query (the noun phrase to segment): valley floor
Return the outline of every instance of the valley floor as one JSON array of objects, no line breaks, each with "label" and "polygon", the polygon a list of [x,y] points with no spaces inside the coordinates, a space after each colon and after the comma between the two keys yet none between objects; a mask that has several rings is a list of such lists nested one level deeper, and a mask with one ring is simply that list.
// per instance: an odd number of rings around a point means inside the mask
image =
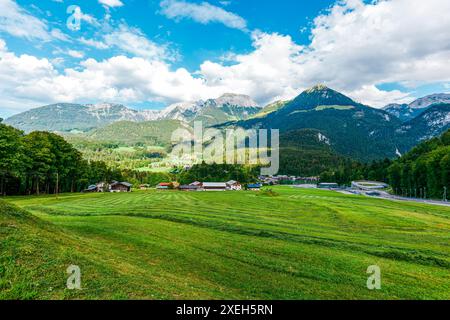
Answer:
[{"label": "valley floor", "polygon": [[[399,202],[342,194],[329,191],[274,187],[275,193],[234,192],[214,193],[196,193],[141,191],[125,194],[71,194],[35,197],[12,197],[0,202],[0,299],[450,299],[450,208],[417,203]],[[81,290],[66,290],[66,269],[71,264],[81,268]],[[381,269],[382,289],[373,291],[367,289],[367,267],[377,264]]]}]

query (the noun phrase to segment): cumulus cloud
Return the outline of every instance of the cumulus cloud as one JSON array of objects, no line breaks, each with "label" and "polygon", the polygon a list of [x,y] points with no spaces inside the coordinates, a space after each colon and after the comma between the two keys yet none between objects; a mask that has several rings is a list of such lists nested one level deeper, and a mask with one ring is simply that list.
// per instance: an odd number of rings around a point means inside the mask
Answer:
[{"label": "cumulus cloud", "polygon": [[162,14],[171,19],[181,19],[186,18],[191,19],[202,24],[217,23],[221,23],[228,27],[245,31],[247,28],[247,24],[246,20],[238,15],[211,4],[207,2],[203,2],[199,4],[192,3],[180,0],[164,0],[160,2]]},{"label": "cumulus cloud", "polygon": [[450,73],[450,21],[447,15],[450,9],[450,2],[443,0],[431,0],[427,1],[413,0],[379,1],[373,4],[365,4],[359,0],[347,0],[333,7],[329,13],[316,18],[312,32],[312,41],[309,47],[309,52],[304,56],[305,76],[312,79],[325,80],[332,85],[347,89],[357,89],[363,84],[370,84],[386,82],[400,82],[404,84],[416,84],[421,82],[444,81],[448,80]]},{"label": "cumulus cloud", "polygon": [[59,73],[49,60],[26,55],[18,56],[8,51],[3,39],[0,43],[0,95],[2,99],[2,107],[18,112],[44,104],[56,102],[97,101],[115,101],[124,103],[155,100],[172,102],[182,100],[206,98],[207,92],[204,96],[200,93],[205,89],[203,80],[192,76],[188,71],[182,68],[172,71],[166,63],[155,60],[151,61],[143,58],[119,56],[102,61],[88,59],[81,62],[79,68],[67,69]]},{"label": "cumulus cloud", "polygon": [[46,59],[41,59],[28,55],[24,55],[18,56],[8,51],[4,41],[0,39],[0,84],[1,110],[3,115],[23,111],[31,107],[35,107],[37,103],[42,103],[48,101],[48,97],[49,93],[40,92],[38,88],[38,83],[47,79],[52,79],[58,75],[52,64]]},{"label": "cumulus cloud", "polygon": [[389,103],[395,102],[400,104],[405,103],[410,103],[414,98],[408,93],[402,92],[398,90],[386,91],[380,90],[374,85],[364,85],[359,89],[355,90],[346,92],[345,93],[350,96],[356,101],[363,102],[363,103],[373,107],[381,108],[385,106]]}]

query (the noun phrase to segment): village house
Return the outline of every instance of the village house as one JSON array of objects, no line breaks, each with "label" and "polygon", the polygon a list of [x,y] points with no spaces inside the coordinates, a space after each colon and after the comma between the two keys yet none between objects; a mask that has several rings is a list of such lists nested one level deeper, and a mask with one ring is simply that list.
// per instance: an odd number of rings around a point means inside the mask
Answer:
[{"label": "village house", "polygon": [[107,183],[103,182],[99,182],[99,183],[91,185],[86,189],[81,192],[85,193],[102,192],[109,191],[109,186]]},{"label": "village house", "polygon": [[194,186],[201,187],[202,185],[202,183],[198,181],[196,181],[192,183],[189,185]]},{"label": "village house", "polygon": [[202,185],[202,190],[207,191],[227,191],[227,185],[226,183],[212,182],[204,182]]},{"label": "village house", "polygon": [[156,188],[158,190],[166,190],[173,189],[173,184],[171,183],[162,182],[164,183],[159,183]]},{"label": "village house", "polygon": [[131,192],[131,190],[132,184],[131,184],[127,182],[117,182],[115,181],[110,185],[109,190],[111,192]]},{"label": "village house", "polygon": [[227,187],[228,190],[237,191],[238,191],[242,190],[242,186],[239,182],[232,180],[231,180],[226,183]]},{"label": "village house", "polygon": [[139,187],[140,190],[148,190],[150,187],[150,185],[148,184],[141,184]]},{"label": "village house", "polygon": [[262,187],[263,186],[259,183],[254,183],[256,184],[251,184],[247,185],[247,189],[250,191],[260,191],[260,190]]},{"label": "village house", "polygon": [[97,189],[97,185],[90,185],[88,188],[82,191],[84,193],[94,192],[98,192]]},{"label": "village house", "polygon": [[177,188],[181,191],[185,191],[190,192],[195,191],[199,191],[199,187],[198,186],[190,185],[182,185]]},{"label": "village house", "polygon": [[317,188],[322,189],[338,189],[340,188],[338,184],[336,183],[328,183],[324,182],[326,183],[319,183],[317,186]]}]

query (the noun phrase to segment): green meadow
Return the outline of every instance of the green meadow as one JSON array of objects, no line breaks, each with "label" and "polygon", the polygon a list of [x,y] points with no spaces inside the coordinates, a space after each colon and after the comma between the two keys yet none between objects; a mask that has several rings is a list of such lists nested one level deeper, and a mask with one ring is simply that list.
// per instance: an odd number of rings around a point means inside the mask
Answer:
[{"label": "green meadow", "polygon": [[[126,194],[68,194],[53,196],[10,197],[0,202],[0,299],[450,299],[450,208],[423,204],[391,201],[346,195],[328,191],[275,187],[272,192],[185,193],[174,191],[138,191]],[[66,269],[70,264],[81,267],[81,290],[66,289]],[[374,264],[381,268],[382,289],[373,291],[367,289],[367,268]]]}]

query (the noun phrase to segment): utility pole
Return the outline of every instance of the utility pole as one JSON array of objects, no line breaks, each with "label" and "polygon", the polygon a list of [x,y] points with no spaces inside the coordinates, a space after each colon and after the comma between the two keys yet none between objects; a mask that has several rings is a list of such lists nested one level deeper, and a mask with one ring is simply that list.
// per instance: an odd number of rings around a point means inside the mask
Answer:
[{"label": "utility pole", "polygon": [[444,191],[443,200],[444,202],[448,202],[447,197],[447,188],[448,187],[444,186]]}]

